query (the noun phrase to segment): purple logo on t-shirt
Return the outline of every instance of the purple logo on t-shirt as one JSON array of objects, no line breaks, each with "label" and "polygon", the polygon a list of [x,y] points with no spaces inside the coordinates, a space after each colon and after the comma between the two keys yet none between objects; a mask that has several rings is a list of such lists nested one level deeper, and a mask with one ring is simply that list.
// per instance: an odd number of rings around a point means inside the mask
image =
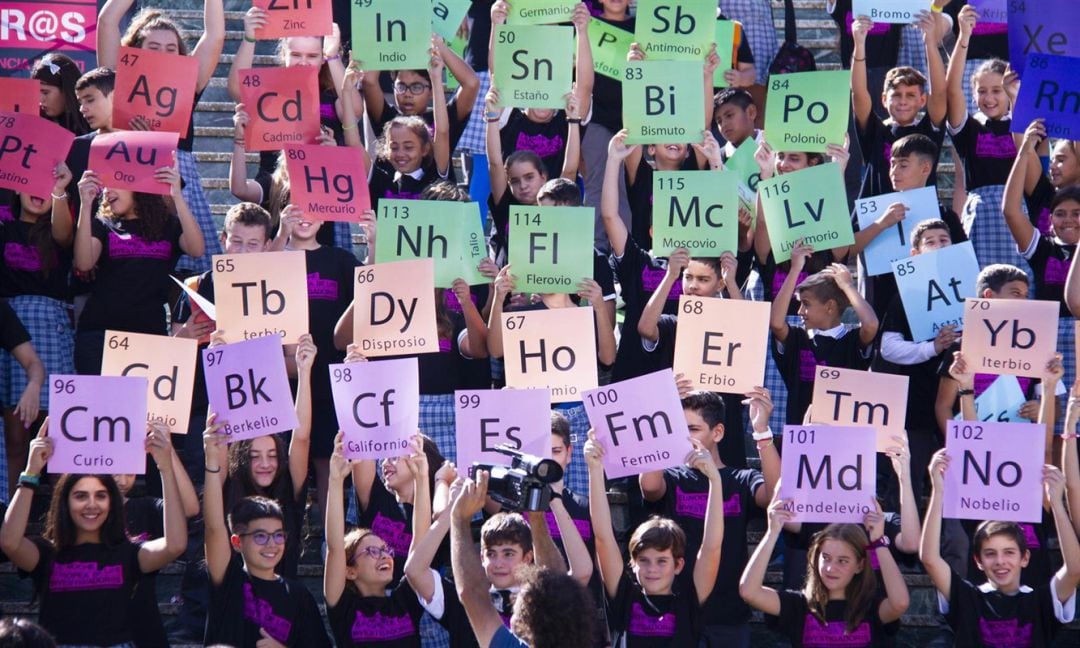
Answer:
[{"label": "purple logo on t-shirt", "polygon": [[631,607],[628,629],[629,635],[656,637],[674,637],[676,628],[676,615],[670,612],[655,618],[647,614],[639,602],[634,602]]},{"label": "purple logo on t-shirt", "polygon": [[[573,522],[583,540],[588,541],[592,539],[591,523],[587,520],[583,520],[573,519]],[[555,516],[550,512],[546,512],[545,516],[551,537],[557,539],[562,537],[558,527]]]},{"label": "purple logo on t-shirt", "polygon": [[799,378],[801,382],[808,383],[813,383],[815,378],[816,370],[819,364],[825,366],[824,362],[820,363],[814,355],[811,349],[800,349],[799,356]]},{"label": "purple logo on t-shirt", "polygon": [[0,223],[7,222],[13,222],[14,218],[13,213],[10,206],[5,205],[0,207]]},{"label": "purple logo on t-shirt", "polygon": [[1049,209],[1043,206],[1039,213],[1036,226],[1042,235],[1050,235],[1051,229],[1051,213]]},{"label": "purple logo on t-shirt", "polygon": [[[779,291],[781,286],[788,276],[789,273],[778,268],[774,271],[772,285],[772,295],[776,295]],[[797,277],[796,285],[798,285],[805,281],[808,275],[806,272],[800,272]],[[794,294],[792,297],[794,301]]]},{"label": "purple logo on t-shirt", "polygon": [[[648,293],[652,293],[661,283],[666,273],[664,269],[649,267],[644,267],[641,272],[642,288]],[[672,286],[666,299],[677,301],[683,292],[681,282],[676,281]]]},{"label": "purple logo on t-shirt", "polygon": [[417,192],[396,192],[391,189],[387,189],[384,193],[383,198],[405,200],[420,200],[421,194]]},{"label": "purple logo on t-shirt", "polygon": [[524,133],[519,133],[515,145],[516,150],[527,150],[535,153],[542,158],[557,155],[562,152],[565,146],[564,139],[559,135],[549,137],[543,134],[531,135]]},{"label": "purple logo on t-shirt", "polygon": [[[457,298],[456,294],[451,290],[448,290],[444,292],[445,297],[444,301],[447,308],[452,311],[460,313],[463,310],[461,304]],[[474,306],[479,307],[477,295],[470,293],[470,299]]]},{"label": "purple logo on t-shirt", "polygon": [[440,352],[445,353],[451,352],[453,348],[453,344],[452,340],[439,338],[438,343]]},{"label": "purple logo on t-shirt", "polygon": [[1018,523],[1024,533],[1028,549],[1041,549],[1041,544],[1035,530],[1033,525],[1025,523]]},{"label": "purple logo on t-shirt", "polygon": [[122,565],[110,565],[100,566],[95,562],[74,562],[70,563],[54,563],[49,581],[49,590],[53,592],[94,590],[103,589],[116,589],[122,587],[124,579]]},{"label": "purple logo on t-shirt", "polygon": [[705,519],[708,497],[708,492],[700,493],[689,493],[676,486],[676,513],[680,515]]},{"label": "purple logo on t-shirt", "polygon": [[[889,23],[883,22],[875,22],[868,35],[879,36],[888,33],[891,26]],[[852,27],[854,20],[853,12],[847,12],[845,15],[845,27],[846,31],[849,35],[852,34]]]},{"label": "purple logo on t-shirt", "polygon": [[807,614],[804,626],[802,645],[806,648],[821,648],[844,647],[869,646],[871,641],[871,632],[869,624],[865,621],[859,624],[853,632],[847,634],[845,621],[833,621],[822,624],[812,615]]},{"label": "purple logo on t-shirt", "polygon": [[1008,619],[994,620],[979,618],[979,629],[980,637],[984,645],[990,648],[1029,648],[1033,646],[1032,640],[1033,624],[1028,623],[1021,626],[1018,619]]},{"label": "purple logo on t-shirt", "polygon": [[736,517],[742,514],[741,496],[736,492],[724,501],[723,512],[725,517]]},{"label": "purple logo on t-shirt", "polygon": [[357,610],[355,619],[351,629],[351,636],[354,641],[390,641],[416,635],[416,629],[411,618],[407,615],[395,616],[385,616],[377,612],[372,616],[367,616]]},{"label": "purple logo on t-shirt", "polygon": [[135,234],[125,235],[120,235],[111,230],[108,234],[109,244],[109,257],[114,258],[141,258],[167,260],[172,256],[172,243],[166,240],[148,241]]},{"label": "purple logo on t-shirt", "polygon": [[[976,397],[982,394],[999,376],[991,374],[980,374],[976,373],[973,382]],[[1033,379],[1029,377],[1020,377],[1016,377],[1022,392],[1028,394]]]},{"label": "purple logo on t-shirt", "polygon": [[245,582],[243,586],[244,608],[244,618],[265,630],[271,637],[280,642],[287,642],[291,631],[292,621],[277,615],[269,602],[255,595],[251,583]]},{"label": "purple logo on t-shirt", "polygon": [[338,300],[338,281],[331,279],[325,279],[321,277],[320,273],[316,272],[307,274],[307,279],[308,295],[310,299],[314,299],[334,301]]},{"label": "purple logo on t-shirt", "polygon": [[333,103],[320,103],[320,118],[325,120],[336,121],[338,120],[337,114]]},{"label": "purple logo on t-shirt", "polygon": [[411,533],[406,529],[406,523],[393,520],[384,516],[380,513],[376,513],[370,529],[393,549],[396,555],[407,556],[412,537]]},{"label": "purple logo on t-shirt", "polygon": [[1000,23],[978,22],[972,30],[972,35],[976,36],[993,35],[1003,35],[1008,33],[1008,23]]},{"label": "purple logo on t-shirt", "polygon": [[1057,285],[1064,286],[1068,273],[1070,265],[1070,261],[1063,260],[1050,256],[1047,260],[1043,275],[1043,285]]},{"label": "purple logo on t-shirt", "polygon": [[980,157],[1008,159],[1014,159],[1017,155],[1017,150],[1011,134],[1005,134],[999,135],[991,133],[981,133],[977,136],[976,149],[976,155]]},{"label": "purple logo on t-shirt", "polygon": [[14,242],[8,242],[4,248],[3,254],[4,260],[8,267],[14,270],[29,272],[39,272],[42,267],[40,255],[37,248],[32,246],[19,244]]}]

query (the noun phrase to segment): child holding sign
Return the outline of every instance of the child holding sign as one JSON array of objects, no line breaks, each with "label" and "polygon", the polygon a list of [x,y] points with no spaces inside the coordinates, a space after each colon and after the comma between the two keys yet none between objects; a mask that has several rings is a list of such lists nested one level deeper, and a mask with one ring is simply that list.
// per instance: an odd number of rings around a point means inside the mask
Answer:
[{"label": "child holding sign", "polygon": [[[945,70],[939,50],[941,37],[929,12],[918,22],[918,27],[923,33],[930,74],[928,94],[926,77],[912,67],[896,67],[887,72],[881,100],[890,117],[883,122],[873,109],[873,101],[867,78],[867,36],[874,28],[874,22],[866,16],[858,16],[851,25],[854,47],[851,63],[852,77],[853,114],[863,157],[868,167],[859,197],[867,197],[889,193],[893,190],[888,175],[892,144],[907,134],[920,133],[929,137],[940,147],[944,137],[943,123],[946,117],[947,101],[945,90]],[[931,176],[929,183],[936,185],[936,171]],[[926,112],[921,118],[918,113],[925,108]]]},{"label": "child holding sign", "polygon": [[204,437],[207,445],[204,500],[205,554],[210,583],[209,612],[204,640],[207,645],[221,643],[237,646],[255,646],[260,643],[296,647],[327,647],[331,644],[325,633],[315,600],[303,583],[291,577],[279,575],[280,565],[286,553],[286,542],[293,539],[286,527],[286,516],[278,502],[259,495],[241,497],[227,509],[224,494],[225,440],[212,414]]},{"label": "child holding sign", "polygon": [[[343,436],[340,431],[335,439],[333,454],[330,460],[330,488],[327,502],[325,528],[327,551],[324,569],[323,588],[330,624],[338,646],[375,646],[420,647],[420,618],[425,610],[443,599],[442,578],[437,572],[429,568],[413,573],[410,579],[394,580],[396,550],[375,532],[364,527],[345,533],[343,493],[344,483],[350,472],[349,462],[343,455]],[[415,494],[411,549],[423,539],[431,523],[431,498],[425,454],[418,439],[413,444],[414,454],[403,458],[414,478]]]},{"label": "child holding sign", "polygon": [[34,64],[30,76],[39,81],[41,94],[41,115],[63,127],[78,136],[83,135],[90,131],[90,127],[79,110],[79,104],[75,94],[75,85],[81,74],[79,67],[72,59],[62,54],[53,52],[45,56]]},{"label": "child holding sign", "polygon": [[676,583],[676,578],[684,570],[687,547],[686,535],[677,523],[670,519],[654,517],[638,526],[629,540],[630,572],[626,570],[614,533],[605,486],[603,462],[604,449],[591,429],[584,450],[589,470],[590,507],[594,523],[597,561],[610,608],[609,625],[614,635],[613,644],[633,648],[698,645],[706,618],[702,608],[713,590],[721,564],[722,541],[725,535],[723,481],[711,454],[695,439],[695,449],[687,458],[687,466],[705,475],[708,485],[707,500],[704,506],[704,531],[690,577]]},{"label": "child holding sign", "polygon": [[[798,244],[792,251],[791,269],[772,302],[771,311],[772,353],[788,391],[786,421],[790,424],[801,423],[811,398],[817,365],[854,369],[868,368],[872,344],[878,331],[878,320],[871,307],[854,287],[852,277],[846,266],[835,263],[800,282],[799,275],[813,251],[810,246]],[[788,304],[794,293],[801,304],[798,312],[804,324],[792,326],[787,323]],[[859,327],[850,327],[841,321],[841,316],[849,306],[853,309],[859,321]]]},{"label": "child holding sign", "polygon": [[163,485],[164,537],[139,543],[126,538],[123,499],[112,475],[62,475],[55,488],[43,538],[25,538],[33,497],[53,449],[46,418],[30,446],[29,459],[0,530],[0,548],[19,569],[30,573],[41,601],[40,622],[61,644],[110,646],[120,644],[134,645],[137,611],[130,602],[143,576],[160,570],[182,555],[187,543],[187,527],[177,483],[168,431],[161,425],[149,429],[145,445],[157,465]]},{"label": "child holding sign", "polygon": [[[769,391],[759,387],[745,395],[762,469],[736,468],[726,464],[718,449],[727,435],[742,440],[741,428],[725,428],[725,404],[718,394],[710,392],[692,392],[681,399],[687,424],[695,446],[705,450],[718,473],[724,496],[722,504],[723,527],[721,545],[722,557],[714,586],[707,592],[697,591],[707,598],[702,611],[703,633],[709,644],[747,648],[750,644],[750,609],[737,598],[739,576],[747,560],[746,532],[750,518],[767,505],[779,479],[781,464],[768,422],[774,406]],[[702,501],[712,489],[707,469],[695,465],[689,468],[680,467],[639,475],[638,482],[646,505],[659,514],[671,519],[683,530],[689,555],[693,556],[697,547],[706,547],[711,521]],[[594,513],[594,527],[599,538],[601,522]],[[687,567],[693,567],[693,559],[689,559]]]},{"label": "child holding sign", "polygon": [[[273,567],[286,578],[295,578],[304,542],[302,533],[305,511],[311,429],[311,371],[316,355],[316,349],[310,335],[303,335],[296,347],[297,386],[295,408],[300,425],[292,431],[287,446],[284,434],[274,434],[238,441],[227,446],[224,435],[215,432],[220,426],[213,423],[218,416],[212,412],[207,418],[208,428],[203,436],[205,457],[206,489],[216,488],[209,476],[214,475],[224,493],[226,509],[230,510],[245,498],[257,497],[270,499],[281,513],[281,519],[286,537],[284,549]],[[218,346],[220,338],[216,332],[211,346]],[[227,465],[227,473],[219,475],[221,465]]]},{"label": "child holding sign", "polygon": [[[71,265],[72,226],[66,204],[65,188],[71,178],[67,166],[60,162],[55,172],[56,180],[52,192],[61,197],[51,201],[20,192],[12,194],[10,206],[14,220],[0,222],[0,243],[5,263],[0,264],[0,297],[5,298],[13,313],[5,319],[21,321],[40,363],[27,364],[27,349],[18,349],[24,341],[4,345],[0,357],[0,403],[2,407],[8,465],[7,470],[9,493],[14,491],[18,469],[26,463],[25,452],[31,436],[30,430],[47,411],[48,397],[41,387],[46,375],[74,373],[74,335],[68,310],[69,304],[68,277]],[[45,369],[36,375],[43,364]]]},{"label": "child holding sign", "polygon": [[[100,374],[105,329],[162,335],[168,330],[164,310],[170,284],[169,276],[182,252],[192,257],[201,257],[205,249],[203,235],[188,206],[181,189],[181,176],[177,166],[164,166],[155,171],[156,180],[168,185],[171,205],[162,196],[111,188],[92,170],[87,170],[79,182],[80,208],[74,243],[74,268],[82,273],[96,269],[96,280],[78,323],[75,348],[76,369],[83,374]],[[91,212],[94,202],[100,195],[102,199],[96,216]]]},{"label": "child holding sign", "polygon": [[[131,47],[198,58],[199,65],[193,105],[197,105],[219,62],[225,39],[225,18],[222,0],[207,0],[204,4],[201,37],[189,54],[179,26],[158,8],[144,8],[134,17],[121,38],[120,31],[121,21],[133,4],[133,0],[108,0],[99,11],[96,37],[98,64],[113,69],[117,69],[120,47]],[[199,272],[210,268],[210,255],[221,253],[215,239],[215,226],[193,152],[195,117],[191,117],[177,147],[178,168],[183,179],[184,196],[203,235],[207,248],[201,258],[181,259],[177,267],[189,272]],[[116,124],[120,128],[130,128],[134,130],[152,130],[145,119],[135,118],[128,124]],[[133,97],[119,97],[120,101],[127,103]],[[145,104],[151,104],[148,95]]]},{"label": "child holding sign", "polygon": [[[891,637],[898,629],[898,621],[909,606],[910,598],[904,579],[890,551],[883,513],[875,501],[875,511],[866,513],[863,528],[854,524],[831,524],[815,535],[809,549],[805,588],[801,591],[779,591],[763,584],[768,564],[782,529],[794,514],[784,508],[789,503],[776,497],[769,507],[768,530],[743,573],[738,592],[746,602],[765,613],[771,626],[787,638],[794,647],[844,645],[878,647],[891,645]],[[871,551],[878,564],[886,595],[879,600],[876,574],[870,567]]]},{"label": "child holding sign", "polygon": [[[1022,145],[1018,154],[1026,159],[1029,171],[1024,189],[1028,215],[1033,224],[1044,234],[1051,234],[1050,204],[1058,190],[1071,186],[1080,185],[1080,142],[1062,139],[1054,143],[1050,151],[1049,161],[1042,156],[1041,146],[1037,148],[1038,154],[1033,156],[1026,153]],[[1036,135],[1046,141],[1045,126],[1043,120],[1037,119],[1027,126],[1030,130],[1034,127]],[[1038,176],[1034,186],[1029,185],[1032,175]]]},{"label": "child holding sign", "polygon": [[961,470],[960,465],[951,465],[951,458],[944,449],[934,455],[930,468],[932,495],[923,528],[920,558],[939,594],[939,607],[955,634],[957,645],[986,646],[998,644],[1001,637],[1013,638],[1012,645],[1032,647],[1050,645],[1063,624],[1074,620],[1078,587],[1080,583],[1080,543],[1069,519],[1064,498],[1066,479],[1059,469],[1048,465],[1044,468],[1043,482],[1058,534],[1064,564],[1050,579],[1031,587],[1021,586],[1021,573],[1030,558],[1027,536],[1018,524],[987,520],[979,525],[973,540],[976,566],[986,574],[987,582],[982,586],[976,586],[956,573],[942,557],[939,550],[942,522],[945,470]]}]

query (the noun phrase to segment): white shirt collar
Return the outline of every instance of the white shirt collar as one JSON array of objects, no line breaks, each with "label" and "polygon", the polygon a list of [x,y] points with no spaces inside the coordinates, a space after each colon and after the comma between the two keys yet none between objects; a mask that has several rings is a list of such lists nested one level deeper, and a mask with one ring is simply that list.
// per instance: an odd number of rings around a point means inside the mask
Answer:
[{"label": "white shirt collar", "polygon": [[424,174],[423,168],[419,168],[414,171],[403,175],[400,171],[395,171],[394,178],[394,182],[400,182],[405,176],[409,176],[415,180],[421,180]]},{"label": "white shirt collar", "polygon": [[842,323],[837,326],[832,328],[823,330],[809,329],[807,331],[808,337],[812,338],[817,335],[821,335],[826,337],[837,338],[841,337],[846,332],[847,328],[846,324]]},{"label": "white shirt collar", "polygon": [[[999,590],[989,581],[978,586],[980,592],[988,594]],[[1032,588],[1026,585],[1021,585],[1018,591],[1013,594],[1028,594],[1034,591]]]}]

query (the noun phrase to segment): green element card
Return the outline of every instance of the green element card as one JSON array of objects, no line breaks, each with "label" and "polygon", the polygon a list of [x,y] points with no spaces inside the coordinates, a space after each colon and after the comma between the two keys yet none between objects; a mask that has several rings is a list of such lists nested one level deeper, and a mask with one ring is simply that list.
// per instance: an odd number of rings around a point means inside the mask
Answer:
[{"label": "green element card", "polygon": [[516,291],[527,293],[576,293],[582,280],[593,276],[593,241],[595,210],[590,207],[557,207],[513,206],[510,211],[509,240],[509,259],[516,282]]},{"label": "green element card", "polygon": [[850,112],[850,71],[839,70],[835,71],[819,71],[774,75],[769,79],[765,121],[765,134],[767,142],[777,151],[825,152],[828,144],[842,145],[848,128]]},{"label": "green element card", "polygon": [[399,0],[358,0],[352,4],[352,58],[366,70],[427,69],[429,64],[429,52],[432,29],[432,8],[421,2],[403,2]]},{"label": "green element card", "polygon": [[490,281],[479,273],[477,266],[487,254],[481,227],[478,205],[474,203],[450,203],[443,201],[399,200],[385,199],[380,201],[376,227],[376,263],[427,258],[433,258],[435,269],[435,287],[450,288],[455,279],[461,278],[472,286]]},{"label": "green element card", "polygon": [[755,158],[755,154],[758,146],[757,142],[752,137],[746,139],[736,150],[734,154],[725,161],[724,168],[728,171],[734,173],[738,181],[737,186],[742,206],[752,214],[756,214],[756,202],[757,188],[760,181],[760,169]]},{"label": "green element card", "polygon": [[503,106],[511,106],[521,108],[564,108],[566,103],[565,95],[572,91],[573,76],[574,32],[572,27],[556,26],[511,26],[501,25],[496,27],[494,53],[495,59],[494,86],[498,89]]},{"label": "green element card", "polygon": [[[464,38],[455,36],[453,40],[450,40],[446,43],[449,48],[460,56],[464,57],[464,51],[468,41]],[[446,75],[445,87],[447,91],[451,92],[455,91],[460,87],[460,83],[448,68],[444,68]]]},{"label": "green element card", "polygon": [[725,252],[737,253],[738,229],[738,196],[736,175],[726,171],[689,171],[671,172],[657,171],[653,177],[653,253],[666,256],[678,248],[686,248],[692,257],[718,257]]},{"label": "green element card", "polygon": [[739,25],[734,21],[728,20],[716,20],[715,35],[716,51],[721,62],[714,73],[713,86],[719,88],[725,88],[729,86],[723,77],[725,71],[736,67],[735,35]]},{"label": "green element card", "polygon": [[512,0],[507,18],[507,24],[514,25],[533,25],[567,23],[571,21],[578,0]]},{"label": "green element card", "polygon": [[442,37],[448,42],[454,39],[472,3],[471,0],[431,0],[432,10],[431,23],[433,31]]},{"label": "green element card", "polygon": [[849,214],[843,176],[839,164],[827,163],[761,181],[758,188],[773,254],[777,263],[789,260],[795,243],[800,239],[817,251],[853,245],[854,236]]},{"label": "green element card", "polygon": [[624,64],[624,75],[622,85],[624,126],[629,131],[626,144],[682,143],[701,142],[705,124],[704,101],[704,63],[697,61],[632,61]]},{"label": "green element card", "polygon": [[613,26],[601,20],[594,19],[589,21],[588,28],[588,33],[593,59],[595,72],[617,80],[622,80],[630,45],[634,40],[634,35],[630,32]]},{"label": "green element card", "polygon": [[671,60],[704,61],[714,40],[717,5],[716,0],[639,0],[637,4],[635,30],[635,38],[648,60]]}]

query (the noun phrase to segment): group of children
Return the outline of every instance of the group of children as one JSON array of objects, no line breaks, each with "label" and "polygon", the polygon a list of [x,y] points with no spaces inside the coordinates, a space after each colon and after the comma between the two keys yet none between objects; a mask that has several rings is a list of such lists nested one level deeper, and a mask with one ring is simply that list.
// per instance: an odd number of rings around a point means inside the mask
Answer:
[{"label": "group of children", "polygon": [[[772,27],[767,0],[718,3],[729,17],[746,16],[723,91],[711,92],[720,57],[712,49],[701,66],[711,99],[696,141],[630,146],[622,121],[621,81],[594,70],[588,25],[597,20],[633,33],[635,22],[628,0],[579,2],[569,21],[577,35],[573,89],[560,109],[512,108],[493,84],[494,29],[507,21],[515,0],[473,0],[463,23],[465,56],[432,34],[428,68],[385,72],[349,64],[348,10],[335,1],[333,34],[280,38],[276,66],[319,66],[320,145],[355,147],[364,161],[373,210],[360,217],[367,256],[356,257],[349,224],[314,219],[292,201],[285,152],[259,152],[256,175],[249,178],[245,137],[253,107],[236,103],[228,187],[236,198],[217,233],[193,152],[194,126],[181,133],[175,160],[155,171],[162,195],[116,189],[89,166],[91,141],[100,134],[150,128],[143,120],[113,124],[115,70],[120,45],[197,58],[196,105],[222,57],[226,26],[223,0],[205,0],[203,33],[192,50],[167,11],[143,8],[120,34],[133,0],[106,0],[97,20],[98,67],[84,72],[63,54],[47,54],[30,71],[41,84],[41,115],[78,135],[48,198],[5,190],[0,207],[0,383],[9,499],[0,538],[2,554],[33,581],[41,625],[59,646],[169,646],[157,603],[153,574],[177,559],[185,563],[180,621],[172,636],[229,646],[750,646],[752,610],[763,612],[769,627],[796,647],[893,645],[912,600],[903,573],[923,567],[938,595],[942,641],[960,646],[1047,647],[1075,617],[1080,576],[1080,460],[1077,453],[1080,382],[1075,383],[1074,313],[1080,313],[1080,278],[1071,274],[1080,231],[1080,144],[1049,138],[1041,119],[1014,138],[1010,118],[1019,85],[1003,34],[966,2],[938,0],[911,25],[881,25],[852,13],[850,0],[827,1],[851,78],[851,140],[830,143],[827,153],[775,150],[765,141],[754,83],[766,76],[750,49]],[[563,469],[547,511],[507,511],[486,495],[488,473],[455,465],[454,391],[503,388],[504,312],[584,307],[592,310],[600,375],[614,383],[673,366],[681,296],[770,301],[770,350],[764,383],[743,394],[692,391],[684,376],[675,377],[693,448],[682,466],[622,479],[605,478],[604,451],[580,402],[556,405],[551,412],[551,456]],[[51,475],[47,375],[101,372],[106,330],[188,337],[210,347],[225,343],[213,320],[169,280],[172,274],[210,303],[215,298],[210,256],[303,250],[307,266],[309,335],[283,348],[299,425],[254,439],[227,444],[198,365],[188,430],[149,426],[147,475]],[[867,276],[861,253],[904,220],[912,221],[910,255],[928,254],[970,239],[980,264],[975,297],[1057,301],[1061,315],[1057,350],[1039,380],[1023,379],[1019,417],[1045,426],[1047,443],[1042,523],[943,521],[944,474],[957,468],[943,446],[948,420],[981,418],[974,402],[997,377],[968,370],[954,325],[926,341],[914,337],[893,274]],[[439,353],[419,354],[420,426],[405,455],[379,461],[346,459],[331,394],[329,365],[366,361],[353,336],[354,271],[375,260],[377,203],[384,199],[469,202],[486,170],[489,256],[477,267],[488,283],[434,289]],[[848,200],[935,187],[946,133],[952,140],[957,181],[952,203],[925,215],[893,203],[869,226],[852,217],[854,245],[828,249],[796,242],[788,261],[777,262],[760,200],[739,207],[737,247],[714,257],[652,253],[653,178],[663,171],[722,172],[745,143],[755,149],[756,181],[830,164],[851,179]],[[878,464],[879,497],[860,524],[797,523],[779,492],[782,425],[808,422],[816,369],[825,366],[908,376],[907,437],[895,437]],[[572,293],[522,294],[508,259],[511,209],[516,205],[587,206],[596,210],[593,268]],[[247,10],[226,86],[235,101],[269,13],[259,4]],[[311,560],[323,563],[321,598],[299,580]],[[473,151],[470,185],[455,175],[452,155]],[[564,575],[558,596],[534,597],[546,573]],[[44,507],[34,493],[52,486],[42,534],[30,533]],[[0,622],[0,636],[33,636],[29,625]],[[763,519],[765,531],[751,555],[747,531]],[[767,579],[779,551],[783,583]],[[648,56],[634,43],[629,61]]]}]

